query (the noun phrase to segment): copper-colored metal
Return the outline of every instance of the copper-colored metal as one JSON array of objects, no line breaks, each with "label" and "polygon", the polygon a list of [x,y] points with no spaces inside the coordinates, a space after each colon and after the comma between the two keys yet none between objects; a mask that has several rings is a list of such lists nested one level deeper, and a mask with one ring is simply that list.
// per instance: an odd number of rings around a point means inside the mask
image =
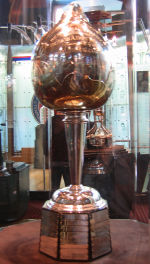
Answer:
[{"label": "copper-colored metal", "polygon": [[95,189],[88,187],[80,185],[74,185],[58,190],[53,194],[52,200],[46,201],[43,207],[44,208],[49,210],[51,209],[57,212],[67,212],[71,213],[75,212],[79,213],[84,212],[89,212],[97,209],[101,210],[105,208],[107,208],[107,203],[100,195]]},{"label": "copper-colored metal", "polygon": [[[103,125],[104,113],[101,107],[98,109],[94,110],[94,124],[92,128],[87,132],[87,137],[86,137],[89,142],[89,144],[93,147],[99,148],[103,148],[111,146],[112,142],[112,133]],[[89,175],[96,174],[100,174],[98,175],[104,174],[106,173],[104,167],[102,160],[99,155],[97,158],[92,160],[87,163],[85,168],[84,169],[84,173],[91,174]]]},{"label": "copper-colored metal", "polygon": [[102,35],[92,27],[83,13],[81,7],[77,4],[71,4],[66,12],[62,16],[60,21],[47,33],[42,37],[35,50],[33,69],[33,83],[35,88],[35,92],[41,103],[50,108],[60,110],[86,110],[98,108],[106,102],[111,93],[114,79],[114,70],[111,63],[111,52],[107,44],[103,39]]},{"label": "copper-colored metal", "polygon": [[[71,185],[55,192],[50,200],[45,202],[42,211],[43,215],[42,220],[41,230],[40,250],[48,255],[58,259],[77,260],[86,260],[101,256],[111,251],[111,242],[109,232],[109,224],[106,220],[105,211],[108,215],[107,201],[104,200],[97,191],[92,188],[81,185],[81,179],[84,155],[84,148],[87,122],[86,111],[100,107],[106,102],[111,93],[114,81],[114,71],[111,61],[110,49],[104,40],[100,32],[96,31],[89,23],[80,6],[76,3],[71,3],[66,11],[62,16],[59,22],[46,34],[41,39],[37,45],[33,61],[33,81],[35,92],[41,103],[49,108],[64,111],[65,115],[65,126],[68,149]],[[96,213],[105,216],[96,221],[102,226],[108,225],[98,240],[90,229],[95,227],[91,225],[90,221]],[[88,229],[82,231],[77,228],[84,223],[86,227],[88,224]],[[72,216],[76,216],[78,220],[72,220]],[[97,241],[101,242],[99,248],[97,248]],[[100,229],[94,229],[95,234]],[[69,253],[65,248],[70,248]],[[84,250],[80,246],[84,244]],[[52,228],[58,230],[53,232]],[[50,249],[52,243],[52,249]]]},{"label": "copper-colored metal", "polygon": [[87,139],[88,139],[90,144],[95,147],[105,147],[111,145],[112,141],[112,134],[109,130],[104,127],[103,122],[104,118],[104,114],[101,108],[94,110],[94,124],[92,128],[87,132]]}]

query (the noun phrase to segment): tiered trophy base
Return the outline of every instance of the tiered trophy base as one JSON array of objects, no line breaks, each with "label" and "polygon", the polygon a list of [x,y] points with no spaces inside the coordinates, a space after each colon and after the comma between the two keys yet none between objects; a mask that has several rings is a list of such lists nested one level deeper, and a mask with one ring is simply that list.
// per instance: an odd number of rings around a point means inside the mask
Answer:
[{"label": "tiered trophy base", "polygon": [[92,211],[86,212],[62,212],[54,210],[50,208],[45,208],[48,206],[44,206],[42,210],[41,232],[40,239],[40,252],[41,252],[57,260],[86,261],[92,260],[99,257],[111,252],[111,242],[109,221],[108,210],[106,207],[102,209],[96,209]]}]

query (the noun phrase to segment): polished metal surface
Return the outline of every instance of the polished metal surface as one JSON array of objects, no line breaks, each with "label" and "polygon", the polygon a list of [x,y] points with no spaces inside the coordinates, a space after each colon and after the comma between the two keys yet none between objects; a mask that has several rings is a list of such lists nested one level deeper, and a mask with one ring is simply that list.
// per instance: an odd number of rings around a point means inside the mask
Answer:
[{"label": "polished metal surface", "polygon": [[64,111],[65,115],[65,128],[68,148],[69,166],[70,170],[71,186],[55,192],[51,200],[45,203],[44,208],[52,209],[56,211],[81,212],[99,209],[107,208],[107,202],[101,198],[97,191],[81,185],[81,179],[84,156],[84,148],[87,122],[86,111],[100,107],[106,102],[111,93],[114,82],[114,73],[110,53],[111,51],[101,35],[100,31],[96,31],[89,23],[80,6],[76,3],[71,3],[66,11],[62,16],[59,22],[47,33],[40,40],[35,49],[33,61],[33,81],[35,92],[41,103],[50,108]]},{"label": "polished metal surface", "polygon": [[102,161],[99,157],[99,159],[97,158],[98,159],[93,159],[91,162],[91,160],[85,164],[87,165],[85,166],[84,167],[84,174],[95,175],[102,175],[106,173],[103,162]]},{"label": "polished metal surface", "polygon": [[35,92],[41,103],[49,108],[59,110],[86,110],[98,108],[106,102],[111,93],[114,82],[114,70],[112,65],[112,61],[111,51],[107,44],[104,40],[100,32],[95,30],[88,21],[81,8],[77,3],[73,3],[68,6],[68,8],[62,16],[60,21],[47,33],[43,36],[35,48],[33,62],[33,81]]},{"label": "polished metal surface", "polygon": [[[104,113],[101,106],[101,108],[94,110],[94,124],[92,128],[87,132],[87,136],[86,137],[92,147],[99,148],[109,147],[112,143],[112,134],[109,130],[105,128],[103,124],[104,118]],[[101,175],[106,173],[105,170],[104,165],[101,159],[100,154],[98,157],[88,162],[84,168],[84,173],[86,173],[92,175]]]},{"label": "polished metal surface", "polygon": [[[109,224],[105,216],[105,210],[108,213],[107,203],[95,189],[81,185],[81,179],[84,157],[84,146],[85,142],[87,118],[86,117],[86,111],[100,107],[106,102],[111,93],[114,81],[114,71],[111,62],[110,51],[100,32],[96,31],[89,23],[80,6],[76,3],[71,3],[56,26],[43,36],[37,45],[33,60],[33,83],[36,95],[44,106],[49,108],[63,111],[66,114],[64,120],[68,151],[71,185],[62,189],[55,191],[51,199],[45,202],[43,208],[42,227],[40,246],[41,251],[55,258],[73,260],[86,260],[91,259],[111,251],[111,243],[109,233]],[[95,234],[91,232],[90,226],[95,227],[89,221],[97,212],[103,217],[96,220],[100,227],[100,235],[98,239],[102,246],[97,248]],[[50,214],[58,214],[59,220],[57,226],[59,240],[50,233]],[[83,221],[82,214],[86,214],[87,218],[84,223],[88,224],[88,230],[82,231],[77,231],[79,226]],[[72,220],[73,214],[77,214],[78,221]],[[61,219],[63,215],[67,215],[67,220]],[[107,224],[108,230],[101,231]],[[84,251],[80,245],[86,246]],[[69,253],[65,250],[69,247]],[[51,250],[52,243],[54,250]],[[93,247],[93,253],[90,252]]]},{"label": "polished metal surface", "polygon": [[89,140],[89,144],[92,146],[97,147],[104,147],[110,145],[112,141],[112,134],[109,130],[105,128],[103,124],[104,118],[104,114],[101,108],[94,110],[94,124],[92,128],[87,132],[87,140]]},{"label": "polished metal surface", "polygon": [[101,209],[107,208],[107,203],[100,195],[95,189],[81,185],[81,179],[84,157],[84,148],[86,129],[87,118],[86,117],[86,112],[67,111],[64,120],[65,124],[66,136],[68,149],[68,153],[70,168],[69,166],[70,172],[71,186],[56,191],[53,195],[51,200],[45,203],[44,208],[51,209],[55,211],[74,212],[86,212],[92,211],[96,209]]},{"label": "polished metal surface", "polygon": [[92,260],[105,254],[110,253],[112,249],[111,246],[110,229],[109,222],[108,209],[106,208],[102,210],[96,210],[92,212],[74,213],[62,212],[55,212],[55,211],[43,208],[42,211],[41,234],[40,239],[40,251],[45,254],[50,256],[58,260],[68,260],[83,261]]},{"label": "polished metal surface", "polygon": [[86,112],[67,111],[64,119],[65,127],[66,138],[67,142],[68,152],[69,165],[71,184],[74,185],[79,185],[81,182],[82,171],[84,159],[84,150],[86,131],[87,123],[88,119],[86,117]]},{"label": "polished metal surface", "polygon": [[81,185],[71,185],[71,186],[60,189],[54,192],[54,193],[51,200],[46,201],[43,207],[43,208],[59,212],[79,213],[84,212],[88,212],[93,211],[97,209],[101,210],[107,208],[107,202],[100,196],[99,192],[92,188]]}]

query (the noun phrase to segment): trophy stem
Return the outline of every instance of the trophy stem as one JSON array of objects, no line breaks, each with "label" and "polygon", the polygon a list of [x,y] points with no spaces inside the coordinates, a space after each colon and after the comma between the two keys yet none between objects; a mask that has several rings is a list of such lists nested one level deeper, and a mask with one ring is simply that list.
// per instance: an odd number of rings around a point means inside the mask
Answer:
[{"label": "trophy stem", "polygon": [[86,112],[67,111],[64,119],[66,136],[68,148],[68,153],[71,181],[71,185],[56,191],[54,193],[51,200],[45,202],[42,211],[42,216],[40,240],[40,251],[58,260],[91,260],[93,259],[111,252],[111,243],[107,202],[103,199],[97,191],[92,188],[81,185],[81,179],[84,156],[84,147],[87,121]]},{"label": "trophy stem", "polygon": [[[86,116],[86,112],[74,111],[68,111],[65,116],[64,120],[63,120],[65,124],[65,130],[67,143],[68,151],[69,166],[70,172],[71,185],[79,185],[81,184],[82,171],[84,159],[84,151],[86,132],[87,122],[88,120]],[[73,186],[71,187],[74,188]]]}]

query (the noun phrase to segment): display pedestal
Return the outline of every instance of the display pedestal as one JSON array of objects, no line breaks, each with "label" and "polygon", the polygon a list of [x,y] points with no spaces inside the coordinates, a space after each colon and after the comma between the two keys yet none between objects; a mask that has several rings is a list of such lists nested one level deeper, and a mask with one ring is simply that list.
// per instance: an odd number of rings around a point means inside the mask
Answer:
[{"label": "display pedestal", "polygon": [[107,208],[88,213],[60,213],[50,210],[43,208],[42,211],[41,234],[40,239],[40,251],[56,259],[61,260],[78,260],[83,261],[91,260],[111,252],[111,245],[110,230],[108,212]]},{"label": "display pedestal", "polygon": [[[112,252],[104,256],[93,261],[82,261],[82,264],[145,264],[149,264],[150,257],[149,242],[149,225],[145,224],[132,220],[114,219],[110,219],[110,225],[112,244]],[[0,264],[5,264],[60,264],[60,261],[55,260],[49,257],[44,254],[40,253],[39,248],[40,226],[41,222],[42,221],[38,220],[11,226],[0,229]],[[77,264],[76,260],[75,262],[62,261],[63,264]]]}]

